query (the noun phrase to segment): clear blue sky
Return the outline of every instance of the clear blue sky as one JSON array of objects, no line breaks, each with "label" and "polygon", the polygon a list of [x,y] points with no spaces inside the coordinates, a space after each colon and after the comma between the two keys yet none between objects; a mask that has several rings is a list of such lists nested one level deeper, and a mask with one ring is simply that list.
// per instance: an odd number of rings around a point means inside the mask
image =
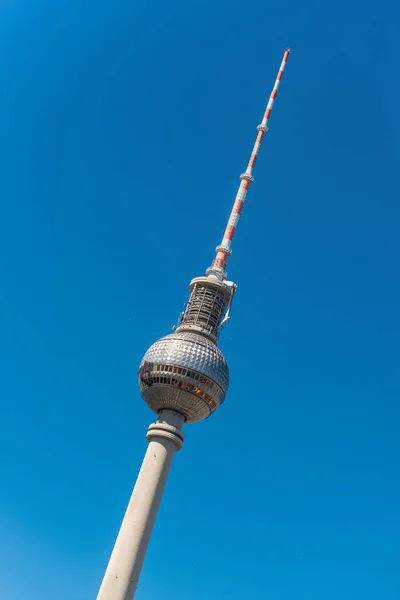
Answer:
[{"label": "clear blue sky", "polygon": [[141,579],[137,600],[322,600],[398,600],[399,503],[400,327],[398,160],[398,87],[394,57],[399,8],[370,1],[240,2],[236,0],[153,1],[3,0],[0,4],[0,153],[2,216],[0,226],[1,403],[0,438],[0,595],[3,600],[86,600],[94,598],[146,447],[145,432],[153,417],[138,394],[136,371],[145,349],[175,323],[185,300],[190,279],[205,272],[220,237],[286,44],[293,47],[235,244],[228,275],[239,284],[232,317],[220,341],[231,368],[231,387],[226,403],[210,421],[187,427],[185,446],[175,459]]}]

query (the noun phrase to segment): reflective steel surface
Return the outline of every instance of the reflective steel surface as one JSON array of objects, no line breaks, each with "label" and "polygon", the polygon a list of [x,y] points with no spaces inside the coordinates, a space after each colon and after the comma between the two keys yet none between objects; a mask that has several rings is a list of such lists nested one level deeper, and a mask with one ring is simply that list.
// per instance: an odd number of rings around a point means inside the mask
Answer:
[{"label": "reflective steel surface", "polygon": [[160,339],[152,345],[146,353],[141,363],[139,371],[139,384],[143,398],[152,410],[157,413],[164,408],[173,409],[183,414],[188,422],[194,422],[207,418],[224,401],[229,383],[229,372],[226,360],[222,353],[211,340],[199,334],[188,332],[181,332],[172,334]]}]

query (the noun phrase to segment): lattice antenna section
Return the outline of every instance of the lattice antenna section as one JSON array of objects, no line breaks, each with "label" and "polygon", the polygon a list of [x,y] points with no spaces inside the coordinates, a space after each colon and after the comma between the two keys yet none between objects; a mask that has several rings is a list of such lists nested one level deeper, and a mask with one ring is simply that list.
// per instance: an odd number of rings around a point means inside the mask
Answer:
[{"label": "lattice antenna section", "polygon": [[215,341],[217,340],[219,328],[232,294],[232,286],[228,286],[230,282],[223,282],[206,277],[199,277],[192,280],[190,287],[191,294],[186,309],[183,314],[176,331],[192,331],[206,335]]}]

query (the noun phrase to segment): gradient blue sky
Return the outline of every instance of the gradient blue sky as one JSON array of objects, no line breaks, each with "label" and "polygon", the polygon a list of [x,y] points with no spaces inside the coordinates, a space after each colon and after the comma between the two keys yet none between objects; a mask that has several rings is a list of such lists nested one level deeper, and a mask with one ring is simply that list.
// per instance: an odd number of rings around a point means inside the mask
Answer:
[{"label": "gradient blue sky", "polygon": [[235,244],[228,275],[239,284],[232,317],[220,341],[232,372],[228,401],[211,420],[187,428],[184,449],[176,456],[140,582],[137,600],[241,600],[246,599],[295,600],[399,600],[398,564],[400,527],[399,356],[400,325],[398,161],[398,84],[394,56],[398,7],[351,0],[266,3],[260,0],[158,1],[4,0],[0,4],[0,148],[2,215],[0,226],[1,403],[0,438],[0,595],[3,600],[86,600],[94,598],[146,447],[145,432],[153,417],[140,398],[136,383],[136,370],[145,349],[175,323],[185,300],[190,278],[204,273],[218,243],[286,44],[293,48]]}]

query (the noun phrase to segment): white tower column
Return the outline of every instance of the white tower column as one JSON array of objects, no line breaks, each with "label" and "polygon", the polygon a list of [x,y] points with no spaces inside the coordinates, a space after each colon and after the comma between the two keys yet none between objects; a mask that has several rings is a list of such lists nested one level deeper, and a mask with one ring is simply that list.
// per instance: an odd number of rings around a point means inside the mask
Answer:
[{"label": "white tower column", "polygon": [[133,600],[147,548],[162,496],[174,453],[182,447],[183,439],[183,434],[181,430],[184,420],[183,416],[171,410],[162,410],[156,423],[150,425],[146,438],[149,444],[129,503],[96,600]]}]

